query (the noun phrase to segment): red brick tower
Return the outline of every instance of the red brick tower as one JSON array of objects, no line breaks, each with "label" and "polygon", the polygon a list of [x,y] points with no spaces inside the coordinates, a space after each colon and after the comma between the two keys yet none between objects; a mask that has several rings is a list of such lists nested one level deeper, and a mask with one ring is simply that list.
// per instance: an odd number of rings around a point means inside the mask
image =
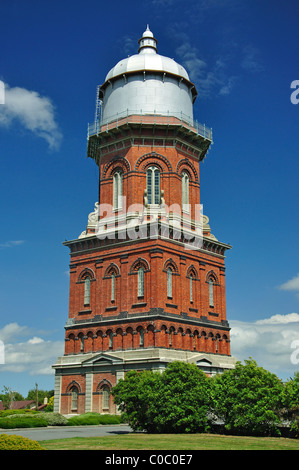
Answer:
[{"label": "red brick tower", "polygon": [[185,69],[173,60],[157,54],[157,42],[148,27],[139,42],[140,46],[137,54],[121,61],[109,72],[104,83],[98,90],[99,106],[95,122],[89,129],[88,154],[99,167],[99,200],[89,217],[86,230],[76,239],[64,242],[70,249],[70,292],[69,315],[65,328],[65,354],[55,363],[55,410],[65,414],[91,411],[116,413],[110,390],[128,370],[163,370],[170,361],[178,360],[195,363],[210,375],[234,367],[235,360],[230,356],[230,330],[226,317],[224,252],[231,246],[220,242],[210,232],[209,219],[200,212],[200,163],[205,157],[212,140],[211,131],[193,120],[193,106],[197,92]]}]

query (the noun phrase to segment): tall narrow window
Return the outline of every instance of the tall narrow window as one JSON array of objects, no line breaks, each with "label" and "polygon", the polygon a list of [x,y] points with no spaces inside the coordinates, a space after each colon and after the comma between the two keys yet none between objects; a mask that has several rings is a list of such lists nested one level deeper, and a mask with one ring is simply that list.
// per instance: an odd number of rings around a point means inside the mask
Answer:
[{"label": "tall narrow window", "polygon": [[111,331],[109,334],[109,349],[112,349],[113,347],[113,334]]},{"label": "tall narrow window", "polygon": [[122,208],[122,193],[123,179],[123,175],[122,171],[119,170],[114,173],[113,178],[113,208],[114,210],[118,210]]},{"label": "tall narrow window", "polygon": [[90,303],[90,278],[88,277],[87,276],[84,282],[84,305],[89,305]]},{"label": "tall narrow window", "polygon": [[172,326],[169,331],[169,345],[171,348],[172,344],[172,337],[173,331]]},{"label": "tall narrow window", "polygon": [[114,302],[115,300],[115,273],[112,273],[111,278],[111,302]]},{"label": "tall narrow window", "polygon": [[154,167],[150,167],[147,171],[147,188],[148,204],[152,204],[159,205],[160,203],[160,172],[158,168]]},{"label": "tall narrow window", "polygon": [[214,283],[212,278],[210,278],[209,281],[209,303],[210,307],[214,307],[214,293],[213,291],[214,287]]},{"label": "tall narrow window", "polygon": [[84,337],[82,333],[80,337],[79,335],[80,341],[80,351],[84,351]]},{"label": "tall narrow window", "polygon": [[77,387],[73,387],[71,391],[71,410],[77,410],[78,396],[78,391]]},{"label": "tall narrow window", "polygon": [[106,385],[104,385],[102,389],[102,398],[103,396],[102,403],[102,408],[105,409],[109,409],[110,390],[108,386]]},{"label": "tall narrow window", "polygon": [[139,330],[140,338],[139,344],[142,348],[144,345],[144,332],[142,328]]},{"label": "tall narrow window", "polygon": [[144,270],[141,266],[138,270],[138,297],[143,297],[144,295]]},{"label": "tall narrow window", "polygon": [[172,298],[172,271],[169,267],[167,270],[167,297]]},{"label": "tall narrow window", "polygon": [[190,283],[190,302],[193,302],[193,277],[191,274],[189,279]]},{"label": "tall narrow window", "polygon": [[188,211],[189,211],[189,177],[187,173],[183,171],[182,176],[182,204],[183,210]]}]

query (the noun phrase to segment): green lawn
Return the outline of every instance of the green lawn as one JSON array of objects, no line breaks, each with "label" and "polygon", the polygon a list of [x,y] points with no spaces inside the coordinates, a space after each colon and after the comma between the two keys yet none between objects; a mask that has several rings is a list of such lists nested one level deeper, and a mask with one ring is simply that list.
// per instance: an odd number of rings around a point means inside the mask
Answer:
[{"label": "green lawn", "polygon": [[299,440],[282,438],[270,438],[235,436],[228,436],[212,434],[155,434],[132,433],[124,435],[120,435],[112,437],[73,438],[57,440],[44,441],[40,441],[41,446],[48,450],[148,450],[299,450]]}]

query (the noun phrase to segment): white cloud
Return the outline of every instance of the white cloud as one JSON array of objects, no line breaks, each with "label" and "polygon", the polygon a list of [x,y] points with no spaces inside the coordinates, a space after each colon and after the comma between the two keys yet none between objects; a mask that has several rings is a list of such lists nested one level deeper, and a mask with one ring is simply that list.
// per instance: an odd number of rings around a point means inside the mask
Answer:
[{"label": "white cloud", "polygon": [[294,291],[299,291],[299,272],[297,275],[288,281],[279,286],[279,289],[283,290]]},{"label": "white cloud", "polygon": [[8,248],[20,245],[24,243],[24,240],[15,240],[13,241],[8,241],[1,243],[0,244],[0,248]]},{"label": "white cloud", "polygon": [[226,95],[230,93],[236,77],[226,75],[225,70],[225,64],[223,60],[218,59],[212,67],[208,67],[207,63],[201,59],[199,50],[187,41],[177,48],[176,51],[179,60],[186,69],[190,77],[190,80],[195,83],[198,93],[200,97],[207,97],[214,93],[221,95]]},{"label": "white cloud", "polygon": [[[41,374],[53,374],[52,364],[56,363],[57,357],[62,355],[64,346],[62,341],[47,341],[38,336],[32,336],[33,330],[26,326],[22,326],[17,323],[11,323],[0,329],[0,338],[4,345],[5,359],[4,364],[0,364],[0,372],[10,372],[21,373],[25,372],[30,375]],[[25,337],[29,337],[28,341]]]},{"label": "white cloud", "polygon": [[281,378],[285,380],[299,370],[299,364],[294,364],[291,357],[294,352],[293,347],[294,342],[299,340],[299,313],[291,313],[284,315],[274,315],[270,317],[253,322],[245,322],[233,320],[230,321],[231,331],[231,354],[241,361],[250,357],[256,360],[259,365],[276,374]]},{"label": "white cloud", "polygon": [[4,343],[8,343],[14,340],[15,341],[21,336],[23,337],[31,334],[30,330],[27,326],[22,326],[15,322],[13,322],[6,325],[2,328],[0,330],[0,338]]},{"label": "white cloud", "polygon": [[5,104],[0,106],[0,125],[5,126],[10,126],[17,121],[26,129],[32,132],[38,136],[46,140],[51,150],[57,150],[61,144],[62,135],[55,120],[55,112],[53,102],[47,97],[41,96],[38,92],[19,87],[11,87],[5,83]]},{"label": "white cloud", "polygon": [[269,318],[256,321],[256,324],[282,324],[299,322],[299,314],[297,313],[291,313],[289,314],[284,315],[278,314],[274,315]]}]

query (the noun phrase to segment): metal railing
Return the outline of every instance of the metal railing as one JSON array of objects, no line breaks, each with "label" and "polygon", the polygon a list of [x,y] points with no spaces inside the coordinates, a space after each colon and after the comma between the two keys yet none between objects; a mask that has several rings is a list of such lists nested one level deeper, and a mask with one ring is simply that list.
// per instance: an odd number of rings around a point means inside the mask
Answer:
[{"label": "metal railing", "polygon": [[87,138],[96,135],[100,132],[108,131],[113,128],[116,128],[126,123],[151,124],[181,125],[181,126],[189,129],[206,139],[212,141],[212,129],[209,128],[183,113],[164,113],[166,114],[158,113],[151,114],[149,113],[145,113],[141,110],[128,110],[127,110],[110,117],[108,119],[96,120],[94,123],[88,124],[88,134]]}]

